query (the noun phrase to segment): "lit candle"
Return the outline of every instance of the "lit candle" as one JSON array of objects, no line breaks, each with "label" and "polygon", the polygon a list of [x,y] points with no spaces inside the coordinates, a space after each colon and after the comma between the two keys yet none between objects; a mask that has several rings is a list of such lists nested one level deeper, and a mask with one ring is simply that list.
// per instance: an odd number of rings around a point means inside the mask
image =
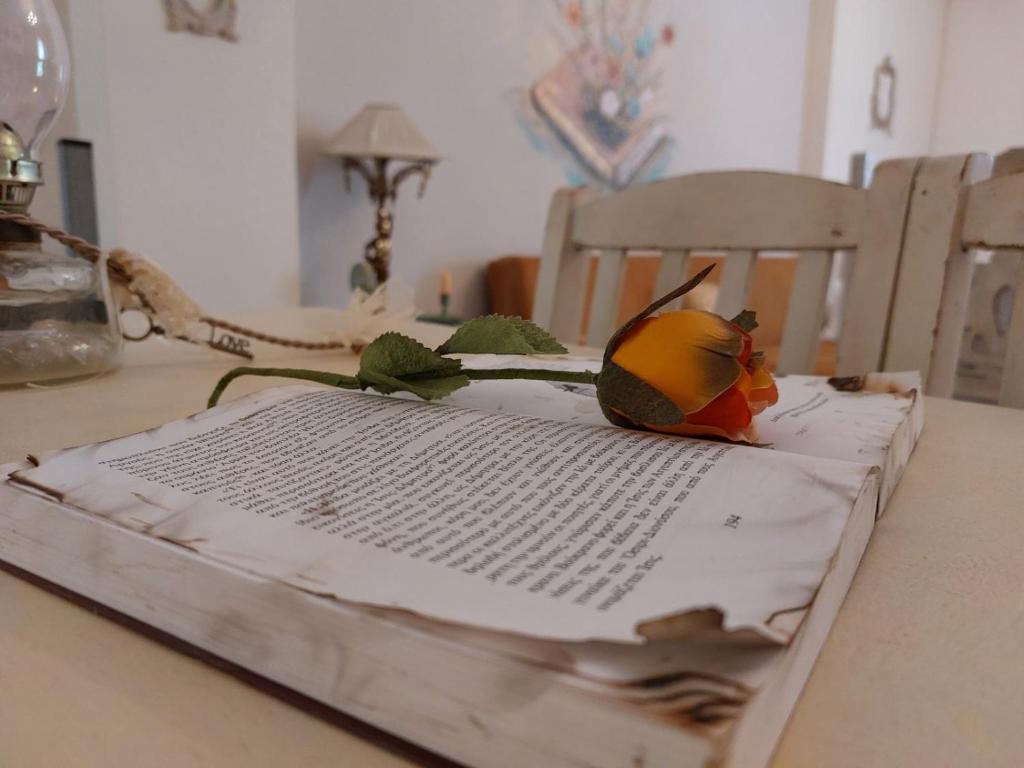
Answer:
[{"label": "lit candle", "polygon": [[440,279],[440,293],[443,295],[451,295],[452,291],[452,282],[451,273],[448,271],[442,271]]}]

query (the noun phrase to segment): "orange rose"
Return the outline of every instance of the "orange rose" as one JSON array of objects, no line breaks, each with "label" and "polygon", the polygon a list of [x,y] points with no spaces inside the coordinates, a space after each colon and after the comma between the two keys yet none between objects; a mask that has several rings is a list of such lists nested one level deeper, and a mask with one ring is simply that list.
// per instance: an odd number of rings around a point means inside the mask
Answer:
[{"label": "orange rose", "polygon": [[[606,353],[606,362],[598,379],[598,394],[606,415],[616,423],[643,427],[661,432],[695,436],[714,436],[756,443],[757,431],[754,417],[779,399],[775,383],[763,365],[763,355],[752,352],[751,336],[742,326],[712,313],[698,310],[680,310],[636,319],[613,338]],[[742,321],[752,320],[750,313],[743,313]]]},{"label": "orange rose", "polygon": [[231,381],[241,375],[286,376],[348,389],[375,389],[383,395],[406,390],[428,401],[442,398],[475,380],[506,379],[531,379],[595,385],[602,412],[614,425],[692,436],[711,436],[751,442],[758,440],[754,416],[779,400],[774,381],[763,365],[763,354],[753,353],[750,332],[756,325],[753,313],[744,311],[730,322],[710,312],[691,310],[654,313],[697,286],[712,271],[710,265],[678,288],[651,304],[617,331],[606,346],[601,372],[510,368],[468,369],[447,354],[553,354],[568,351],[544,330],[524,319],[491,315],[467,321],[438,350],[430,350],[417,341],[396,332],[384,333],[365,348],[357,376],[297,369],[237,368],[222,377],[208,401],[211,408]]}]

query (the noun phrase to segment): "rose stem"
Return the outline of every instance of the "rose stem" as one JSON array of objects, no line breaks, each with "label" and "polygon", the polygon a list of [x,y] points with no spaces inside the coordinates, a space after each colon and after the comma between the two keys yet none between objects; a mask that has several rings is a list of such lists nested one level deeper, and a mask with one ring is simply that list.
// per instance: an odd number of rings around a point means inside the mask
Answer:
[{"label": "rose stem", "polygon": [[595,384],[597,374],[589,371],[578,372],[574,371],[508,368],[510,369],[464,369],[459,372],[474,380],[511,379],[525,379],[584,384]]},{"label": "rose stem", "polygon": [[244,375],[268,376],[299,379],[313,381],[344,389],[360,389],[359,382],[355,377],[341,374],[301,369],[238,367],[225,374],[219,381],[210,396],[207,407],[215,406],[225,389],[234,379]]}]

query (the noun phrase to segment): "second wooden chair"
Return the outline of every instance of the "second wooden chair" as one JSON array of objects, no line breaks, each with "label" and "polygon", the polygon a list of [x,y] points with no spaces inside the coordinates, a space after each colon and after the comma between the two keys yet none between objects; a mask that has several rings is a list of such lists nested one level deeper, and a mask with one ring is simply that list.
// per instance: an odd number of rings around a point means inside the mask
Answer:
[{"label": "second wooden chair", "polygon": [[[947,397],[953,395],[975,261],[975,248],[1011,254],[1024,251],[1024,155],[1020,150],[1012,150],[994,159],[984,154],[931,158],[923,165],[914,191],[908,236],[901,265],[884,364],[890,368],[918,368],[925,374],[926,394]],[[1005,339],[1005,355],[999,404],[1024,409],[1024,264],[1018,265],[1012,312]]]}]

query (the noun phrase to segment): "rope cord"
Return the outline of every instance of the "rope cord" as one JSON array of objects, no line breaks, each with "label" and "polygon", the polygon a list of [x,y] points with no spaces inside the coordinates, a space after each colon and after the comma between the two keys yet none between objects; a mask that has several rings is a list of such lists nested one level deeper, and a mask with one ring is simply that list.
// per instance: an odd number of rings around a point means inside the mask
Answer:
[{"label": "rope cord", "polygon": [[[0,210],[0,221],[6,221],[46,235],[69,248],[78,255],[95,264],[98,262],[103,252],[99,247],[82,238],[70,234],[61,229],[49,226],[29,215]],[[331,342],[311,342],[283,337],[259,331],[213,317],[204,316],[198,319],[207,325],[256,340],[280,346],[311,350],[348,349],[349,345],[341,341]],[[118,263],[108,261],[108,270],[113,277],[126,284],[130,282],[130,277]],[[140,296],[144,304],[149,305],[144,296]]]}]

